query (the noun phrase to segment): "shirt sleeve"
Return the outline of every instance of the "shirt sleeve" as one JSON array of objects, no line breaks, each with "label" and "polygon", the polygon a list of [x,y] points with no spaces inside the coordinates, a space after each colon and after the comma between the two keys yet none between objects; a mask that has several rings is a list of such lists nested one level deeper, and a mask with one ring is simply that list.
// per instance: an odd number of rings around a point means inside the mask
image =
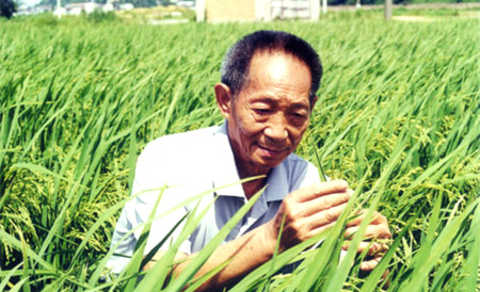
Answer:
[{"label": "shirt sleeve", "polygon": [[[148,220],[160,193],[167,184],[168,178],[166,168],[171,169],[169,166],[170,162],[168,158],[162,157],[161,153],[170,153],[164,151],[158,141],[147,146],[139,157],[137,161],[133,186],[130,200],[126,203],[117,222],[112,238],[111,248],[115,250],[114,255],[107,261],[107,266],[114,273],[120,273],[126,266],[129,262],[143,229],[142,224]],[[152,224],[149,237],[147,243],[145,254],[157,245],[168,233],[173,227],[186,213],[186,208],[179,208],[168,215],[155,220]],[[156,217],[167,211],[176,205],[174,191],[167,188],[163,193],[156,213]],[[190,253],[190,245],[188,240],[180,246],[179,250],[185,253]],[[172,237],[176,238],[183,226],[179,226],[176,230]],[[167,245],[163,245],[164,250]]]},{"label": "shirt sleeve", "polygon": [[114,273],[116,274],[120,273],[123,269],[129,262],[136,245],[136,239],[133,233],[126,235],[132,228],[132,223],[128,219],[128,215],[129,211],[132,207],[132,203],[127,202],[118,220],[113,234],[111,243],[110,248],[115,249],[114,253],[108,261],[106,266]]}]

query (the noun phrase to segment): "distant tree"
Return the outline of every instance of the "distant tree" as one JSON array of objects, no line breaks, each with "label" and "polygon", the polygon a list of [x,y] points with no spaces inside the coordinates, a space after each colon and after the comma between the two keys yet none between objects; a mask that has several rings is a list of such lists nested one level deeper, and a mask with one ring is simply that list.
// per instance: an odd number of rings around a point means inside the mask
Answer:
[{"label": "distant tree", "polygon": [[120,4],[129,3],[133,4],[135,8],[136,7],[150,7],[157,6],[157,0],[116,0],[116,3]]},{"label": "distant tree", "polygon": [[[55,0],[41,0],[39,4],[40,5],[47,5],[53,8],[56,6],[57,1]],[[61,1],[63,6],[64,3],[65,5],[65,1]]]},{"label": "distant tree", "polygon": [[0,17],[5,17],[8,19],[12,17],[13,13],[17,11],[15,3],[11,0],[0,0]]},{"label": "distant tree", "polygon": [[156,2],[163,6],[167,6],[172,4],[172,1],[168,0],[160,0]]},{"label": "distant tree", "polygon": [[47,5],[52,7],[53,8],[52,4],[53,6],[53,1],[49,0],[41,0],[40,2],[35,5],[41,6],[46,5]]},{"label": "distant tree", "polygon": [[125,2],[127,2],[131,3],[136,7],[150,7],[157,6],[157,1],[155,0],[129,0]]}]

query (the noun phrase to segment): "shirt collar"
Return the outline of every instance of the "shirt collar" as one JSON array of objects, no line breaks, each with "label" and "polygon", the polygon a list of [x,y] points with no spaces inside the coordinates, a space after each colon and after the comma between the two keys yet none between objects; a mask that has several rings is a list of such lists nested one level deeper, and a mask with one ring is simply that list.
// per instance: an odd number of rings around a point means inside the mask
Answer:
[{"label": "shirt collar", "polygon": [[[238,183],[240,180],[236,166],[233,152],[228,138],[227,125],[227,120],[214,132],[214,154],[216,158],[214,160],[215,167],[213,169],[213,184],[215,188],[230,185],[216,191],[216,194],[220,196],[227,196],[245,198],[245,195],[242,187],[240,183]],[[264,197],[267,202],[281,200],[288,194],[289,190],[287,171],[285,165],[285,160],[276,167],[272,169],[267,179],[267,187],[262,196]]]}]

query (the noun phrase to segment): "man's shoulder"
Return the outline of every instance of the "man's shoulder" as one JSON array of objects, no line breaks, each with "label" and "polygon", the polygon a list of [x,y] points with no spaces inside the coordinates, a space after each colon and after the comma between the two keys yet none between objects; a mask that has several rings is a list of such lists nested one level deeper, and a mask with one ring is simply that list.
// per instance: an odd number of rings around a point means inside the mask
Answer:
[{"label": "man's shoulder", "polygon": [[147,144],[142,152],[142,156],[144,156],[152,154],[156,156],[158,155],[165,154],[172,155],[173,153],[180,154],[185,154],[190,153],[201,146],[203,144],[208,144],[210,137],[211,139],[218,130],[219,126],[215,126],[204,128],[178,133],[170,134],[156,138],[148,143]]},{"label": "man's shoulder", "polygon": [[134,193],[147,189],[159,188],[164,185],[175,186],[178,188],[187,182],[194,187],[197,182],[201,182],[207,178],[209,174],[209,167],[213,154],[208,148],[218,128],[219,127],[210,127],[191,131],[162,136],[148,143],[143,150],[137,160],[136,166],[134,188]]},{"label": "man's shoulder", "polygon": [[287,156],[287,158],[281,163],[284,164],[288,167],[304,167],[313,166],[313,164],[301,157],[294,153],[291,153],[291,154]]},{"label": "man's shoulder", "polygon": [[219,126],[211,126],[213,127],[202,128],[188,131],[184,132],[170,134],[159,137],[152,141],[147,144],[145,148],[153,148],[160,147],[171,144],[178,146],[180,142],[195,141],[201,141],[202,139],[206,139],[214,135],[217,130],[218,130]]}]

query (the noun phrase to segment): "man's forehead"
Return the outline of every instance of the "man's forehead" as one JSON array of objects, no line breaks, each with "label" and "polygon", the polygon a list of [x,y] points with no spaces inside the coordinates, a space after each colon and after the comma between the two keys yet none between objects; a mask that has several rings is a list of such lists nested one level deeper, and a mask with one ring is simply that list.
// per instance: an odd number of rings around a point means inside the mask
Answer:
[{"label": "man's forehead", "polygon": [[[287,52],[281,51],[260,51],[255,53],[252,57],[247,71],[247,75],[245,79],[245,85],[252,81],[259,81],[258,78],[262,78],[281,79],[286,72],[290,73],[293,71],[307,71],[309,80],[308,85],[311,83],[311,74],[307,65],[302,60]],[[286,76],[289,77],[294,78],[297,76]],[[243,87],[247,89],[247,86]]]},{"label": "man's forehead", "polygon": [[274,68],[274,73],[281,73],[285,66],[301,66],[307,69],[311,76],[310,70],[307,64],[302,60],[296,56],[291,53],[285,51],[281,49],[264,49],[262,50],[258,50],[253,54],[248,67],[246,71],[247,75],[245,79],[247,81],[251,74],[252,69],[252,65],[260,63],[264,65],[267,63]]}]

